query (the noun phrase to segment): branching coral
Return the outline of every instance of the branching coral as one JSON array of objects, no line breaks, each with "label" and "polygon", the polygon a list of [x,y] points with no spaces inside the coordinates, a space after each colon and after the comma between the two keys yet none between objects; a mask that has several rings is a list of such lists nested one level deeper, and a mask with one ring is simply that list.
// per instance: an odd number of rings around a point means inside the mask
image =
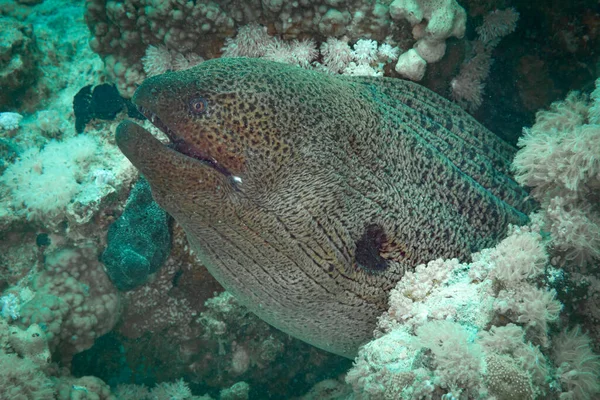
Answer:
[{"label": "branching coral", "polygon": [[347,41],[330,37],[326,41],[321,44],[320,51],[323,58],[323,64],[330,72],[337,73],[341,73],[348,65],[352,59],[352,51]]},{"label": "branching coral", "polygon": [[235,37],[236,38],[226,38],[225,45],[222,50],[223,52],[222,57],[261,57],[265,55],[267,49],[275,40],[275,38],[269,35],[266,27],[253,23],[252,23],[247,25],[240,27]]},{"label": "branching coral", "polygon": [[534,126],[524,130],[524,135],[519,141],[519,145],[522,149],[515,158],[514,165],[517,180],[522,184],[532,187],[532,194],[538,198],[542,198],[547,192],[554,196],[559,192],[571,191],[576,192],[586,190],[586,186],[598,179],[600,164],[594,144],[598,144],[600,135],[597,125],[589,121],[589,111],[593,104],[588,102],[587,97],[577,92],[571,92],[564,101],[559,101],[552,104],[549,110],[540,111],[536,115],[536,122]]},{"label": "branching coral", "polygon": [[577,304],[577,314],[584,317],[583,323],[597,341],[600,336],[600,291],[598,281],[600,274],[600,123],[600,78],[593,93],[590,97],[578,92],[571,92],[565,100],[553,103],[547,110],[539,111],[536,115],[536,123],[530,128],[526,128],[518,143],[521,148],[514,159],[513,166],[518,182],[531,188],[532,196],[541,204],[541,210],[536,216],[545,231],[549,233],[550,243],[549,249],[553,264],[560,266],[566,271],[567,281],[556,288],[568,286],[561,294],[563,299]]},{"label": "branching coral", "polygon": [[8,354],[0,353],[0,390],[4,398],[9,399],[24,399],[33,398],[41,400],[50,400],[55,399],[53,385],[50,379],[42,372],[37,367],[32,361],[25,358],[21,358],[14,354]]},{"label": "branching coral", "polygon": [[[417,375],[411,368],[416,359],[419,347],[416,343],[412,334],[406,328],[400,327],[381,337],[370,342],[360,349],[353,367],[346,375],[346,382],[350,384],[359,398],[369,399],[390,398],[399,397],[403,390],[413,382]],[[427,370],[427,384],[433,392],[433,385],[430,381],[432,374]]]},{"label": "branching coral", "polygon": [[50,361],[48,344],[41,328],[37,324],[30,325],[27,330],[23,330],[13,325],[9,326],[4,320],[0,318],[0,399],[34,399],[38,400],[69,399],[75,400],[79,399],[118,400],[111,393],[110,387],[98,378],[88,376],[76,378],[63,374],[56,376],[57,369],[55,365],[51,365]]},{"label": "branching coral", "polygon": [[519,19],[519,14],[514,8],[509,8],[504,10],[494,10],[485,16],[483,24],[479,26],[476,30],[482,43],[485,45],[489,45],[492,41],[496,41],[509,34],[515,31],[518,19]]},{"label": "branching coral", "polygon": [[163,382],[158,384],[150,390],[143,385],[127,384],[118,386],[115,392],[116,395],[119,400],[212,400],[212,397],[207,395],[203,396],[193,396],[187,383],[182,379],[172,382]]}]

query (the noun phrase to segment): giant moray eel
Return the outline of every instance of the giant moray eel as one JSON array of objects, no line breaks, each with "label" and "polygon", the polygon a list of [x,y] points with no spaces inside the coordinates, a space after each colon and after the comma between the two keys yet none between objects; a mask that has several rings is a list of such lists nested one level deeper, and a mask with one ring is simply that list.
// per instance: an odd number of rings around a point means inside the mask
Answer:
[{"label": "giant moray eel", "polygon": [[199,258],[222,285],[266,322],[317,347],[352,358],[361,344],[370,339],[378,316],[387,309],[388,293],[409,269],[438,257],[465,259],[472,252],[495,243],[510,224],[524,224],[531,206],[524,191],[507,174],[514,148],[503,142],[458,107],[416,83],[387,78],[333,76],[278,63],[252,59],[215,59],[188,70],[147,78],[132,98],[142,113],[172,140],[167,146],[141,127],[127,120],[118,127],[115,139],[122,151],[149,181],[156,201],[182,225]]}]

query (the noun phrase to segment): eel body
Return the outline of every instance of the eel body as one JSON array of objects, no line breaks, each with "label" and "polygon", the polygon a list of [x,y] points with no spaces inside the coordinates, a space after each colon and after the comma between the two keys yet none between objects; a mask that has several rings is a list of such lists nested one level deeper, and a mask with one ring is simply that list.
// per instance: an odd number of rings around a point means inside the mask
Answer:
[{"label": "eel body", "polygon": [[348,357],[354,357],[360,345],[371,339],[377,318],[387,309],[388,293],[408,269],[440,257],[465,259],[470,253],[494,244],[505,232],[508,224],[524,224],[531,207],[526,194],[507,174],[514,149],[495,136],[458,107],[418,84],[397,79],[335,76],[272,62],[243,58],[210,60],[191,69],[146,79],[132,98],[142,113],[172,140],[167,146],[137,124],[126,120],[117,128],[116,139],[122,151],[149,181],[155,200],[183,226],[197,255],[221,284],[267,323],[318,347]]}]

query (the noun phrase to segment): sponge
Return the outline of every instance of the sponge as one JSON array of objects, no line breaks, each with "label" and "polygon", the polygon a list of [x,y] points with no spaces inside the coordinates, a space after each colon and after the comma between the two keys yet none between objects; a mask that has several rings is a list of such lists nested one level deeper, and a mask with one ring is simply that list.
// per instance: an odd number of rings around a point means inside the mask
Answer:
[{"label": "sponge", "polygon": [[169,217],[152,198],[149,183],[141,177],[132,190],[123,214],[108,229],[108,245],[101,258],[106,267],[107,273],[117,288],[121,290],[130,290],[146,282],[150,274],[156,272],[161,266],[169,255],[171,243],[171,235],[169,225]]}]

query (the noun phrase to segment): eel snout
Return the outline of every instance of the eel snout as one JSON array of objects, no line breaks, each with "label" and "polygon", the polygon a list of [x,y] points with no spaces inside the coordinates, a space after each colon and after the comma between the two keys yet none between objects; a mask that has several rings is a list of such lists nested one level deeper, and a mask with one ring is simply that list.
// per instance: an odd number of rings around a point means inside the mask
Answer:
[{"label": "eel snout", "polygon": [[139,125],[129,120],[125,120],[118,125],[115,134],[116,143],[125,156],[139,169],[143,169],[148,170],[144,166],[147,155],[163,151],[164,145],[149,132]]},{"label": "eel snout", "polygon": [[164,199],[178,196],[182,199],[187,198],[189,193],[203,194],[213,201],[222,201],[223,194],[218,194],[219,189],[231,187],[231,177],[208,162],[188,155],[173,148],[173,144],[164,144],[141,126],[129,120],[125,120],[119,124],[115,133],[116,143],[122,152],[149,182],[153,190],[153,194],[158,203],[164,208],[170,210],[169,204]]},{"label": "eel snout", "polygon": [[129,120],[125,120],[118,125],[115,134],[116,143],[121,151],[142,174],[150,181],[161,182],[167,179],[177,165],[181,164],[183,156],[169,148],[141,126]]},{"label": "eel snout", "polygon": [[116,142],[121,151],[132,163],[150,182],[175,178],[186,170],[190,170],[196,168],[197,160],[173,149],[171,145],[167,145],[163,143],[141,126],[129,120],[125,120],[118,125],[115,135]]}]

